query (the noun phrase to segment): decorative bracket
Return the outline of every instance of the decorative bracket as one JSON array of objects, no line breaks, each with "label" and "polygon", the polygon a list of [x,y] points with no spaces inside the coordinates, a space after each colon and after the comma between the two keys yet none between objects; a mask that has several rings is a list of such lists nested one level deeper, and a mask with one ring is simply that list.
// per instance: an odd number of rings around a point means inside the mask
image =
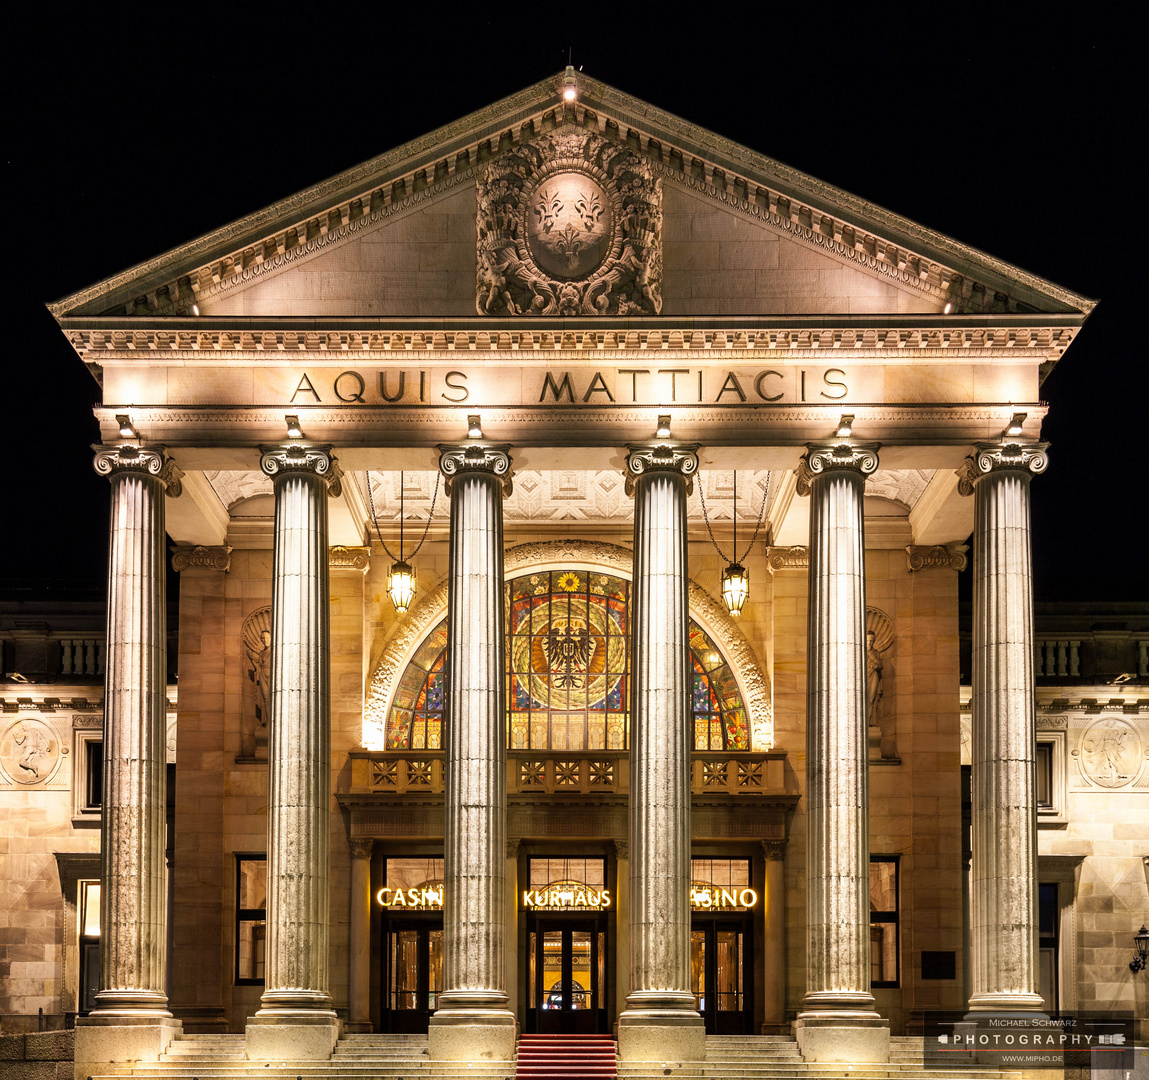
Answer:
[{"label": "decorative bracket", "polygon": [[370,549],[366,547],[331,546],[329,550],[329,568],[334,569],[344,569],[355,570],[365,574],[368,569],[370,561]]},{"label": "decorative bracket", "polygon": [[686,479],[686,488],[688,497],[693,491],[693,477],[699,466],[697,453],[698,444],[681,444],[641,445],[628,444],[625,493],[633,498],[636,480],[644,474],[658,470],[667,470],[681,473]]},{"label": "decorative bracket", "polygon": [[342,494],[342,473],[329,445],[290,445],[261,447],[260,467],[263,473],[275,480],[276,477],[300,472],[311,472],[326,480],[330,496],[337,498]]},{"label": "decorative bracket", "polygon": [[225,572],[230,571],[230,555],[232,548],[228,545],[209,546],[201,545],[180,545],[175,547],[172,557],[172,568],[177,573],[192,568],[202,568]]},{"label": "decorative bracket", "polygon": [[449,498],[452,493],[452,482],[455,477],[468,472],[485,472],[501,479],[504,497],[509,497],[514,489],[511,474],[512,458],[508,452],[509,444],[488,445],[474,444],[464,445],[440,444],[440,450],[439,468],[445,479],[444,489]]},{"label": "decorative bracket", "polygon": [[957,472],[959,478],[958,489],[960,495],[968,496],[973,493],[975,482],[990,473],[1003,470],[1023,471],[1035,476],[1045,471],[1048,461],[1046,454],[1049,443],[1021,444],[1017,443],[1003,444],[977,444],[973,454],[965,460]]},{"label": "decorative bracket", "polygon": [[781,570],[806,570],[809,565],[809,548],[805,546],[775,547],[767,547],[767,565],[772,574]]},{"label": "decorative bracket", "polygon": [[954,544],[932,546],[910,545],[905,548],[910,572],[934,568],[951,569],[959,572],[965,569],[968,563],[967,553],[968,549],[967,545]]}]

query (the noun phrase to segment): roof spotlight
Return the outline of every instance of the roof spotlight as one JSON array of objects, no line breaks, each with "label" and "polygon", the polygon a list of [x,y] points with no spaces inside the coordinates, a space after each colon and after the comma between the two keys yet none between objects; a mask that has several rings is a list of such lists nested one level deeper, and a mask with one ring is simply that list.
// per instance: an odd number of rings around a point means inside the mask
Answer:
[{"label": "roof spotlight", "polygon": [[293,414],[287,414],[285,418],[288,436],[292,438],[299,438],[303,436],[298,416]]},{"label": "roof spotlight", "polygon": [[1021,435],[1023,431],[1023,424],[1027,417],[1027,413],[1014,413],[1003,433],[1007,436],[1015,437]]},{"label": "roof spotlight", "polygon": [[137,436],[137,432],[131,422],[129,414],[116,414],[115,419],[118,425],[121,438],[133,438]]},{"label": "roof spotlight", "polygon": [[842,414],[835,433],[837,437],[844,438],[849,438],[852,433],[852,426],[855,418],[853,414]]},{"label": "roof spotlight", "polygon": [[468,438],[477,439],[481,439],[483,435],[480,415],[476,414],[474,415],[468,415],[467,419],[468,427]]},{"label": "roof spotlight", "polygon": [[671,418],[668,414],[658,416],[656,432],[656,438],[670,438],[670,424]]}]

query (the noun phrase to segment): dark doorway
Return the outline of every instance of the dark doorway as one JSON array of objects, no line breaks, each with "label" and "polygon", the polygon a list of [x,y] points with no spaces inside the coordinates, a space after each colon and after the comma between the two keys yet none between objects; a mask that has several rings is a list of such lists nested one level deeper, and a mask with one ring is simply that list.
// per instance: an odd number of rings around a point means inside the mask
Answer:
[{"label": "dark doorway", "polygon": [[530,931],[528,972],[529,990],[528,1029],[542,1033],[597,1033],[605,1031],[605,932],[600,918],[552,916],[538,918]]},{"label": "dark doorway", "polygon": [[692,922],[691,947],[691,976],[697,1007],[703,1016],[707,1034],[746,1034],[750,1032],[751,1009],[749,999],[749,963],[752,956],[750,936],[750,919],[722,919],[700,918],[696,916]]},{"label": "dark doorway", "polygon": [[387,928],[384,971],[383,1016],[383,1030],[394,1033],[427,1033],[430,1015],[437,1008],[437,998],[442,989],[442,963],[443,933],[441,916],[429,916],[418,919],[391,920]]}]

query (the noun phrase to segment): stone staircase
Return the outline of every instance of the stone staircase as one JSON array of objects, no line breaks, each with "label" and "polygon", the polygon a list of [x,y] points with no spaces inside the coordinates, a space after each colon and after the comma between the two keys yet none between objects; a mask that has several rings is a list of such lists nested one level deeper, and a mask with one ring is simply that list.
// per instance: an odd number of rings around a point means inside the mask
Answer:
[{"label": "stone staircase", "polygon": [[516,1080],[614,1080],[617,1076],[617,1053],[615,1041],[610,1035],[556,1035],[530,1034],[521,1036],[518,1044]]},{"label": "stone staircase", "polygon": [[[433,1063],[428,1059],[426,1035],[349,1035],[341,1038],[329,1061],[248,1061],[244,1054],[244,1035],[203,1034],[178,1036],[159,1062],[94,1074],[90,1080],[129,1076],[139,1080],[371,1080],[577,1080],[581,1078],[635,1080],[791,1080],[1020,1080],[1018,1071],[962,1066],[951,1069],[924,1068],[920,1037],[891,1037],[891,1061],[887,1064],[827,1065],[802,1062],[794,1038],[779,1036],[711,1036],[706,1039],[706,1061],[635,1064],[616,1061],[614,1039],[603,1036],[593,1048],[602,1052],[599,1070],[562,1056],[589,1046],[572,1046],[573,1036],[548,1045],[541,1036],[522,1036],[516,1062]],[[1043,1072],[1041,1080],[1063,1080],[1056,1072]]]}]

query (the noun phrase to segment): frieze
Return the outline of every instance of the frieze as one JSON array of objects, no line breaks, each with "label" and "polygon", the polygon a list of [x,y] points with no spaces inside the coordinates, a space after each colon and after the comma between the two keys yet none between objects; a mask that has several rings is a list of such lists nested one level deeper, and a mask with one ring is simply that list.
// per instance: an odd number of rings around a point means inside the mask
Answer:
[{"label": "frieze", "polygon": [[228,545],[209,546],[201,545],[178,545],[173,550],[172,563],[173,571],[182,572],[190,568],[201,568],[225,572],[230,571],[230,555],[232,548]]},{"label": "frieze", "polygon": [[662,190],[647,161],[626,146],[594,133],[564,128],[561,132],[542,135],[499,156],[477,175],[477,214],[476,309],[480,315],[659,315],[662,305]]},{"label": "frieze", "polygon": [[1067,727],[1067,718],[1063,715],[1059,716],[1036,716],[1036,730],[1065,730]]},{"label": "frieze", "polygon": [[956,544],[927,546],[919,545],[910,545],[906,547],[908,569],[912,572],[935,568],[961,571],[965,569],[968,563],[967,552],[969,546]]},{"label": "frieze", "polygon": [[397,329],[343,329],[335,319],[330,329],[301,332],[276,328],[253,332],[236,332],[207,328],[193,330],[145,328],[131,330],[82,329],[69,331],[69,339],[79,354],[96,353],[137,360],[141,351],[155,351],[179,361],[217,362],[221,353],[230,360],[250,358],[266,364],[267,353],[312,353],[328,361],[347,352],[366,359],[383,359],[395,352],[418,352],[422,358],[447,360],[460,351],[485,353],[543,351],[564,357],[601,349],[620,350],[620,357],[656,350],[671,357],[703,358],[718,350],[735,355],[745,352],[783,351],[791,358],[815,358],[830,351],[867,354],[909,349],[926,359],[959,351],[963,359],[997,357],[1006,350],[1022,359],[1066,349],[1076,335],[1076,327],[1018,326],[1009,321],[996,328],[914,326],[908,318],[891,318],[883,329],[824,328],[825,319],[811,325],[803,316],[775,316],[773,330],[733,323],[725,328],[653,330],[511,329],[490,332],[460,319],[454,331],[424,331],[408,327]]}]

